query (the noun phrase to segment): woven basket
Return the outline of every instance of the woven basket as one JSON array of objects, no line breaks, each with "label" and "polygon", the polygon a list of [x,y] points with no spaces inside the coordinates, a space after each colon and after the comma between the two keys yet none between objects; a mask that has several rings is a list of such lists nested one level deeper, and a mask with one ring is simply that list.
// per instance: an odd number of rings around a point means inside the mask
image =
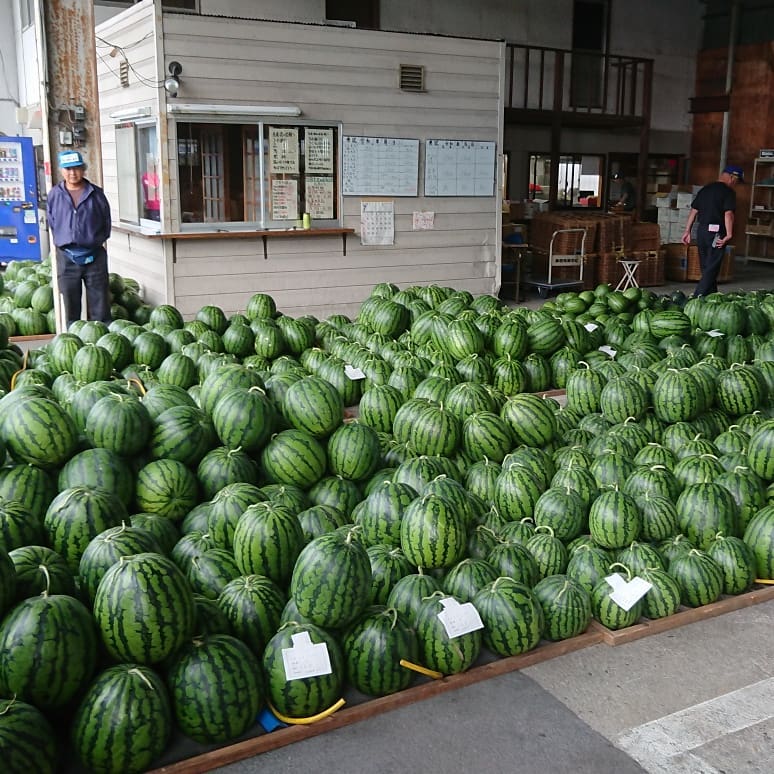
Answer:
[{"label": "woven basket", "polygon": [[615,287],[623,277],[623,269],[619,261],[620,253],[605,252],[599,254],[597,262],[597,282],[600,284],[606,283],[612,287]]},{"label": "woven basket", "polygon": [[[717,281],[720,283],[732,281],[734,277],[735,259],[735,251],[733,246],[726,246],[725,252],[719,275]],[[686,279],[689,281],[698,281],[701,277],[701,269],[698,251],[698,247],[692,244],[687,249],[687,264]]]},{"label": "woven basket", "polygon": [[633,252],[650,251],[659,249],[661,245],[660,238],[660,226],[656,223],[637,222],[632,224],[631,235],[631,245],[627,248]]},{"label": "woven basket", "polygon": [[665,259],[666,251],[662,249],[656,250],[641,251],[632,253],[632,259],[640,261],[636,276],[638,284],[642,287],[653,287],[660,286],[665,284]]}]

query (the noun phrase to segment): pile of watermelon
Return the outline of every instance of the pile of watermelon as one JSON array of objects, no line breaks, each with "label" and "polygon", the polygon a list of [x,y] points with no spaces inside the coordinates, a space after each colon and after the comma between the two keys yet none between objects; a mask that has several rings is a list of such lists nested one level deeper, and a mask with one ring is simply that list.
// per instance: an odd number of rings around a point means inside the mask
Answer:
[{"label": "pile of watermelon", "polygon": [[[505,307],[498,299],[436,286],[399,287],[380,283],[362,305],[357,317],[293,318],[279,313],[271,296],[256,292],[241,315],[206,305],[189,321],[169,304],[147,309],[146,321],[80,322],[23,359],[1,334],[0,364],[7,364],[7,391],[0,403],[0,680],[0,751],[13,771],[53,772],[64,755],[97,772],[142,771],[169,754],[174,732],[203,744],[223,744],[249,731],[264,708],[288,723],[326,715],[347,695],[381,696],[404,689],[423,674],[448,675],[467,670],[485,651],[504,658],[583,633],[593,617],[612,629],[748,591],[757,579],[774,579],[774,293],[723,294],[688,301],[608,288],[560,296],[536,310]],[[611,590],[637,577],[652,587],[627,610],[611,598]],[[561,387],[562,397],[541,394]]]},{"label": "pile of watermelon", "polygon": [[[9,336],[23,336],[48,334],[56,331],[53,290],[51,279],[51,260],[41,262],[24,260],[10,261],[0,277],[0,321]],[[140,287],[136,280],[110,272],[109,279],[111,298],[111,315],[113,319],[128,319],[141,324],[147,322],[151,307],[140,295]]]}]

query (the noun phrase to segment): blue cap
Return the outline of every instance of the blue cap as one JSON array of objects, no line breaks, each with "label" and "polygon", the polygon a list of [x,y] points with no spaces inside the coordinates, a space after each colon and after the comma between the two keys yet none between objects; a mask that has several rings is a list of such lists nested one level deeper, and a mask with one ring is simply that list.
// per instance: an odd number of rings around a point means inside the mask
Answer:
[{"label": "blue cap", "polygon": [[58,153],[59,164],[60,168],[68,169],[69,168],[85,166],[85,163],[79,151],[62,151]]},{"label": "blue cap", "polygon": [[729,165],[724,168],[723,173],[728,174],[734,176],[738,178],[739,182],[744,183],[744,173],[743,169],[739,166],[735,165]]}]

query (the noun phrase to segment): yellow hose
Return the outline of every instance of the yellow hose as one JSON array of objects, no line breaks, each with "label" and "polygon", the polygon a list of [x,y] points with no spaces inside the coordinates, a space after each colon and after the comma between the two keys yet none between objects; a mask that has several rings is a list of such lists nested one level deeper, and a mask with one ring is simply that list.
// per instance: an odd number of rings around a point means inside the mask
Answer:
[{"label": "yellow hose", "polygon": [[286,724],[301,725],[310,724],[330,716],[345,704],[345,700],[341,697],[336,703],[316,715],[304,718],[293,718],[285,716],[275,709],[271,703],[267,702],[270,709],[277,719]]},{"label": "yellow hose", "polygon": [[434,670],[426,668],[403,659],[401,659],[399,663],[403,667],[419,673],[428,677],[435,679],[439,679],[443,678],[443,674]]}]

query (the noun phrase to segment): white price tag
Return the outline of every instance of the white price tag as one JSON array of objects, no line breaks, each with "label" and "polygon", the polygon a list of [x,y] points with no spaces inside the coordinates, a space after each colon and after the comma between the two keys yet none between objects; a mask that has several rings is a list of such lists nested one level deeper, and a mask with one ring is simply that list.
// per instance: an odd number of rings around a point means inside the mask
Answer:
[{"label": "white price tag", "polygon": [[345,375],[351,380],[357,380],[364,379],[366,376],[364,372],[359,368],[353,366],[349,364],[345,364],[344,371],[345,369]]},{"label": "white price tag", "polygon": [[707,332],[707,335],[711,337],[720,337],[724,336],[724,333],[719,330],[715,329],[714,329]]},{"label": "white price tag", "polygon": [[606,354],[612,358],[615,358],[617,351],[608,345],[603,345],[598,348],[598,350]]},{"label": "white price tag", "polygon": [[620,575],[614,574],[605,578],[608,583],[613,589],[609,596],[616,604],[624,610],[628,611],[652,588],[652,584],[640,577],[635,577],[630,581],[625,581]]},{"label": "white price tag", "polygon": [[589,332],[593,332],[595,330],[599,327],[597,323],[589,322],[584,325],[585,329],[589,331]]},{"label": "white price tag", "polygon": [[483,623],[475,606],[470,602],[461,604],[454,598],[449,597],[439,600],[444,609],[437,617],[446,630],[448,637],[452,639],[483,628]]},{"label": "white price tag", "polygon": [[332,670],[327,645],[323,643],[316,644],[311,642],[308,632],[301,632],[292,636],[293,647],[282,649],[283,662],[287,681],[330,674]]}]

